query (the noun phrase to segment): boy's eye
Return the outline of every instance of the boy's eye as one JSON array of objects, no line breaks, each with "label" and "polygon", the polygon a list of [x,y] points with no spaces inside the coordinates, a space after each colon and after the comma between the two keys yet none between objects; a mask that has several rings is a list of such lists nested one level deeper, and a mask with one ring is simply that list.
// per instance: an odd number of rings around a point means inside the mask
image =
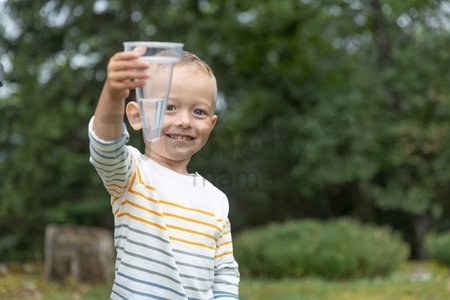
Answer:
[{"label": "boy's eye", "polygon": [[195,109],[194,112],[195,115],[201,116],[206,115],[206,111],[205,111],[201,109]]},{"label": "boy's eye", "polygon": [[166,111],[174,111],[175,110],[175,106],[170,104],[169,103],[166,107]]}]

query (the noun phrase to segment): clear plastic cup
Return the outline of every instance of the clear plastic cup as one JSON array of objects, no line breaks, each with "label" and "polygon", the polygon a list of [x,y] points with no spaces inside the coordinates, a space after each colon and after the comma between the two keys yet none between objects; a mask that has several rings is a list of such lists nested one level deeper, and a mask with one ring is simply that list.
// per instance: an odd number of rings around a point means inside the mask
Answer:
[{"label": "clear plastic cup", "polygon": [[143,128],[143,134],[144,140],[150,142],[159,139],[161,134],[172,77],[173,66],[182,59],[184,45],[181,43],[159,42],[131,41],[123,43],[125,51],[131,51],[138,46],[142,46],[146,48],[146,52],[138,59],[147,61],[150,65],[146,72],[150,75],[146,81],[144,86],[136,89],[136,95],[139,106]]}]

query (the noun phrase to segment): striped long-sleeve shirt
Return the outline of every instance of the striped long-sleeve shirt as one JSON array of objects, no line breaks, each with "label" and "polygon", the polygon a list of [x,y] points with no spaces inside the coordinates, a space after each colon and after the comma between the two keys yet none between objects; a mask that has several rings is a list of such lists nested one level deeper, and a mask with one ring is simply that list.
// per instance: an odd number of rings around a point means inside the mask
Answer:
[{"label": "striped long-sleeve shirt", "polygon": [[115,247],[117,252],[114,284],[112,290],[111,299],[238,299],[238,289],[239,277],[238,266],[233,255],[232,241],[228,216],[228,199],[222,192],[198,174],[182,175],[162,166],[143,155],[137,149],[126,145],[129,136],[126,130],[116,141],[103,141],[96,136],[92,128],[93,118],[89,126],[90,148],[90,162],[94,165],[110,195],[115,224]]}]

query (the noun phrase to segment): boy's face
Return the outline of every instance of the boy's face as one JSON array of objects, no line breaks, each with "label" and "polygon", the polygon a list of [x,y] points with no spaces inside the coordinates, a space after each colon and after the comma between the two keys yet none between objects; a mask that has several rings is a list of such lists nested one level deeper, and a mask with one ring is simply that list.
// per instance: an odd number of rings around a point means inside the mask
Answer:
[{"label": "boy's face", "polygon": [[174,67],[170,92],[168,99],[167,111],[164,120],[163,127],[160,139],[151,143],[147,147],[146,152],[150,149],[150,155],[156,159],[168,160],[174,162],[190,160],[191,157],[204,146],[207,141],[209,136],[217,121],[217,115],[214,114],[216,93],[216,84],[215,79],[195,65],[182,65]]}]

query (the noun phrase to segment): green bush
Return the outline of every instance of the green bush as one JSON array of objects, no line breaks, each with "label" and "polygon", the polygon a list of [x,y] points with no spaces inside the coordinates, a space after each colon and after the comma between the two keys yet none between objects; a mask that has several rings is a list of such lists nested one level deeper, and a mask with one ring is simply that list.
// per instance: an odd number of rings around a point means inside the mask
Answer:
[{"label": "green bush", "polygon": [[387,228],[383,228],[370,225],[364,225],[348,219],[336,219],[325,222],[306,220],[291,221],[284,223],[275,223],[262,227],[245,231],[236,236],[234,243],[236,257],[240,265],[241,274],[251,276],[260,276],[276,278],[285,277],[317,276],[329,278],[346,278],[369,277],[388,274],[408,258],[408,247],[397,235]]},{"label": "green bush", "polygon": [[450,266],[450,231],[442,234],[434,234],[430,235],[427,239],[426,246],[431,258],[435,260],[440,263]]}]

